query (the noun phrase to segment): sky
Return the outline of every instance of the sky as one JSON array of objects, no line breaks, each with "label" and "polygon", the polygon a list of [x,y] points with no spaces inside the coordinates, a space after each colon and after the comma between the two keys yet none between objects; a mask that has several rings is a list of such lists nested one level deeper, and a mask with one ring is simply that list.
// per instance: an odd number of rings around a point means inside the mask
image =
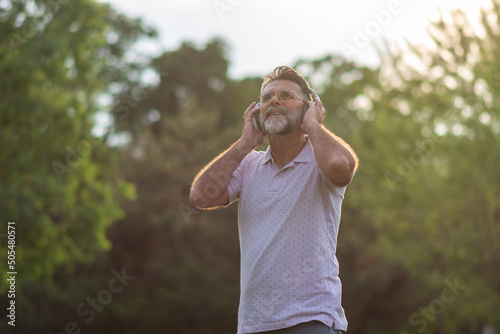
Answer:
[{"label": "sky", "polygon": [[159,42],[141,44],[141,50],[152,55],[158,55],[163,52],[176,49],[184,42],[188,41],[202,47],[215,36],[224,39],[229,47],[228,57],[230,61],[229,75],[234,78],[242,78],[248,76],[262,76],[281,65],[291,65],[300,59],[317,59],[329,54],[339,54],[363,64],[376,66],[380,61],[375,47],[385,40],[391,45],[403,44],[405,39],[416,44],[432,45],[426,30],[430,20],[439,19],[440,12],[447,18],[452,10],[459,8],[470,16],[471,23],[479,22],[479,7],[491,8],[491,0],[346,0],[342,1],[326,0],[141,0],[99,0],[110,4],[119,11],[131,17],[141,17],[143,22],[156,28],[159,34]]}]

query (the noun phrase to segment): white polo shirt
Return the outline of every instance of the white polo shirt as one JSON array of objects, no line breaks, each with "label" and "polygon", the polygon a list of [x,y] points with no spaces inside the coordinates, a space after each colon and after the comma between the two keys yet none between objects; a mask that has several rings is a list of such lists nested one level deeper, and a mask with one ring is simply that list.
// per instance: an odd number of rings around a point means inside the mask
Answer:
[{"label": "white polo shirt", "polygon": [[309,140],[296,158],[279,170],[275,164],[269,148],[264,152],[251,151],[242,161],[233,174],[228,185],[230,203],[239,199],[238,219],[241,254],[241,290],[238,321],[238,334],[275,330],[290,327],[300,323],[316,320],[340,330],[347,330],[347,322],[341,303],[341,286],[338,263],[335,253],[342,203],[345,187],[337,187],[324,177],[315,160],[312,144]]}]

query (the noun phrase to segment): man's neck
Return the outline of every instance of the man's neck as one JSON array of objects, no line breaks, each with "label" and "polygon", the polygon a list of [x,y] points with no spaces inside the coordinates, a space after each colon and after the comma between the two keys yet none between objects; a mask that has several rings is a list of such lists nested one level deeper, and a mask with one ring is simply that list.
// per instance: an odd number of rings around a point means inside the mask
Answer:
[{"label": "man's neck", "polygon": [[294,159],[300,153],[307,141],[306,136],[302,132],[298,131],[294,131],[294,132],[286,135],[274,136],[268,136],[272,155],[275,163],[279,170],[286,165]]}]

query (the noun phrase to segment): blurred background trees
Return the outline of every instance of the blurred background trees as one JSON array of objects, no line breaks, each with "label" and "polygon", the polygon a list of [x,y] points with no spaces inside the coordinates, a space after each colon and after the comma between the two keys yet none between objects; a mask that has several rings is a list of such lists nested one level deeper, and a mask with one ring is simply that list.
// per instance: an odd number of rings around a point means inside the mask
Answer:
[{"label": "blurred background trees", "polygon": [[[75,1],[69,6],[66,1],[13,1],[9,3],[4,2],[0,16],[1,44],[0,52],[1,92],[1,158],[4,162],[0,171],[2,183],[0,194],[2,218],[17,221],[17,233],[23,238],[17,247],[18,256],[25,260],[19,262],[19,271],[23,270],[25,279],[37,279],[51,277],[58,266],[65,265],[73,266],[76,261],[90,261],[97,249],[110,247],[105,235],[106,226],[123,214],[116,200],[120,195],[119,179],[115,185],[104,179],[105,170],[114,166],[109,158],[110,151],[101,138],[96,138],[91,134],[95,115],[98,110],[97,97],[106,92],[110,84],[126,80],[128,71],[137,65],[124,62],[123,57],[128,48],[137,38],[151,33],[138,22],[117,14],[111,8],[88,1]],[[0,265],[3,275],[6,264],[4,260]]]},{"label": "blurred background trees", "polygon": [[[134,43],[155,36],[154,29],[93,1],[3,1],[0,13],[1,128],[0,209],[3,219],[16,221],[18,266],[17,329],[19,333],[64,332],[74,324],[85,333],[235,333],[239,291],[239,254],[236,205],[220,211],[200,212],[189,203],[188,194],[192,178],[210,160],[240,137],[243,111],[258,96],[261,78],[228,78],[227,44],[216,38],[199,47],[187,43],[154,59],[132,52]],[[428,27],[436,46],[432,49],[411,45],[382,49],[382,65],[370,69],[333,54],[314,60],[298,60],[294,67],[304,74],[321,97],[327,111],[325,125],[350,143],[360,157],[360,169],[346,192],[338,248],[344,290],[343,299],[351,333],[480,333],[487,325],[500,331],[500,254],[500,180],[499,176],[500,94],[499,27],[500,1],[495,1],[483,13],[480,32],[473,30],[462,12],[454,12],[450,22],[443,19]],[[119,293],[109,284],[117,272],[131,278]],[[107,115],[110,123],[99,133],[103,117]],[[6,272],[5,261],[0,262],[2,276]],[[7,299],[2,291],[0,301],[4,306]],[[2,322],[1,331],[13,330]]]}]

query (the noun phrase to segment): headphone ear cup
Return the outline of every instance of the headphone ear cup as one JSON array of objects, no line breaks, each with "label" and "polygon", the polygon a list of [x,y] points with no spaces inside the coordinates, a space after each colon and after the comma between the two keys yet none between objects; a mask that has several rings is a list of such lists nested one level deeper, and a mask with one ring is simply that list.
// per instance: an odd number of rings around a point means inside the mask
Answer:
[{"label": "headphone ear cup", "polygon": [[264,133],[263,129],[262,128],[260,120],[260,116],[259,113],[255,113],[253,116],[253,119],[252,119],[254,130],[258,131],[262,133]]},{"label": "headphone ear cup", "polygon": [[309,105],[308,104],[304,102],[304,106],[302,110],[301,121],[302,124],[304,116],[307,111],[309,107]]},{"label": "headphone ear cup", "polygon": [[315,99],[318,98],[319,100],[319,97],[316,92],[312,89],[310,89],[311,94],[313,99],[313,103],[316,105]]},{"label": "headphone ear cup", "polygon": [[302,115],[304,115],[308,109],[309,105],[308,104],[304,102],[303,110],[302,111]]}]

